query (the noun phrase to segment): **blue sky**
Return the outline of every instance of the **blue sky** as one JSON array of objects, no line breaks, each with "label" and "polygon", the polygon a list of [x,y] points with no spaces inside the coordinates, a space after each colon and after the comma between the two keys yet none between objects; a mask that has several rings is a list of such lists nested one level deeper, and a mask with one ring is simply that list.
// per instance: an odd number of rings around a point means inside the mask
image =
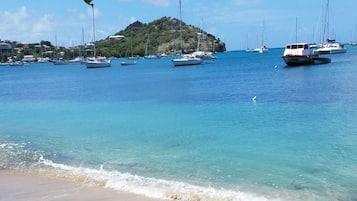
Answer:
[{"label": "blue sky", "polygon": [[[201,28],[224,41],[228,50],[244,49],[247,47],[254,48],[261,45],[263,26],[265,44],[269,47],[281,47],[290,42],[295,42],[295,22],[298,18],[298,41],[303,42],[320,42],[321,21],[326,0],[189,0],[182,0],[182,17],[185,22]],[[46,39],[54,44],[57,37],[57,44],[63,46],[76,45],[80,43],[83,29],[85,42],[91,41],[92,37],[91,14],[91,8],[81,0],[10,0],[0,6],[0,39],[19,41],[24,43],[31,42],[38,42]],[[178,18],[178,0],[92,0],[95,5],[96,39],[102,39],[123,29],[131,23],[137,20],[147,23],[165,16]],[[330,0],[330,35],[342,42],[349,42],[355,38],[355,29],[357,22],[357,5],[356,0]]]}]

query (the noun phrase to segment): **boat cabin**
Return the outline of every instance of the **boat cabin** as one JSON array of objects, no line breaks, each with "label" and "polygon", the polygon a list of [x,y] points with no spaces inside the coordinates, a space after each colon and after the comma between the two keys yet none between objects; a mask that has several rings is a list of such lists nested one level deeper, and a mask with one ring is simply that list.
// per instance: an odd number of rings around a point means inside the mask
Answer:
[{"label": "boat cabin", "polygon": [[308,43],[296,43],[294,44],[290,44],[286,45],[283,56],[286,56],[290,55],[291,56],[297,56],[312,55],[313,53],[312,49],[311,48]]}]

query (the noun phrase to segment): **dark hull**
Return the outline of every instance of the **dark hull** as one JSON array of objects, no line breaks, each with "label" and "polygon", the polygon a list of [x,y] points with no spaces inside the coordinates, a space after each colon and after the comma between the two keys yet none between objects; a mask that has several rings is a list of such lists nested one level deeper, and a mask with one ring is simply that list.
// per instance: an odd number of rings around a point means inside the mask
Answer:
[{"label": "dark hull", "polygon": [[310,65],[314,65],[330,63],[331,61],[331,59],[327,58],[323,58],[316,56],[283,56],[283,58],[285,62],[288,66],[293,66]]}]

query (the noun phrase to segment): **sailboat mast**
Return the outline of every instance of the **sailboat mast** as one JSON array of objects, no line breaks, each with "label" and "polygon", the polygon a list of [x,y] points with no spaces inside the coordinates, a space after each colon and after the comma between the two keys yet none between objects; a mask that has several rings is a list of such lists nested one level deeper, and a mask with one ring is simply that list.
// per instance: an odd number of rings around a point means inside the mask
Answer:
[{"label": "sailboat mast", "polygon": [[354,41],[352,42],[357,42],[356,39],[356,31],[357,25],[355,23],[355,29],[354,34],[355,32],[354,36],[355,34]]},{"label": "sailboat mast", "polygon": [[147,39],[145,49],[145,56],[148,56],[149,52],[149,34],[146,35],[148,36]]},{"label": "sailboat mast", "polygon": [[265,20],[263,17],[262,31],[262,48],[264,45],[264,36],[265,32],[264,34],[265,30]]},{"label": "sailboat mast", "polygon": [[182,17],[181,4],[181,0],[179,0],[179,14],[180,20],[179,27],[180,25],[179,29],[180,27],[180,37],[181,49],[181,53],[183,53],[183,40],[182,25]]},{"label": "sailboat mast", "polygon": [[84,29],[82,28],[81,42],[79,51],[79,55],[81,59],[83,58],[83,54],[84,42]]},{"label": "sailboat mast", "polygon": [[327,2],[325,10],[325,15],[323,19],[323,31],[322,40],[322,44],[324,44],[325,40],[325,35],[327,40],[330,38],[328,38],[329,36],[329,0],[327,0]]},{"label": "sailboat mast", "polygon": [[94,12],[94,4],[92,3],[90,4],[92,8],[92,16],[93,32],[93,57],[97,56],[96,55],[96,48],[95,41],[96,43],[95,31],[95,27]]}]

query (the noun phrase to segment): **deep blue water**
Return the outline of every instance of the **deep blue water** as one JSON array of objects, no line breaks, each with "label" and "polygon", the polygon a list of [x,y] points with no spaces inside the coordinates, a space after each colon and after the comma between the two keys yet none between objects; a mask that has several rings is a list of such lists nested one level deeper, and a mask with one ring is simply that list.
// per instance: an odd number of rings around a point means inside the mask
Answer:
[{"label": "deep blue water", "polygon": [[[332,64],[287,68],[281,59],[282,49],[274,49],[266,54],[235,52],[218,54],[215,63],[196,66],[174,68],[169,58],[154,60],[139,59],[137,66],[119,66],[120,60],[114,60],[111,68],[99,69],[88,69],[80,65],[55,66],[51,63],[31,64],[21,67],[0,67],[0,167],[52,173],[74,177],[87,177],[91,181],[105,180],[107,187],[159,198],[180,197],[182,201],[197,198],[204,200],[324,200],[355,201],[357,197],[357,48],[349,47],[347,54],[331,55]],[[257,100],[251,101],[255,95]]]}]

